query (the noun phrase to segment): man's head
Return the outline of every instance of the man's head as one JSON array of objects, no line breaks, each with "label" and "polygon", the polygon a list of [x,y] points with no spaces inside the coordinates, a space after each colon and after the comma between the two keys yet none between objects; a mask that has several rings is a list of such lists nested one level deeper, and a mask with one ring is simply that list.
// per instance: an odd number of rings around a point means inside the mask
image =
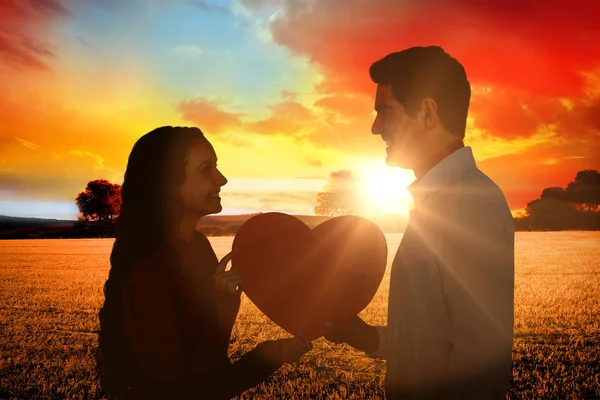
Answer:
[{"label": "man's head", "polygon": [[372,81],[378,84],[376,93],[375,108],[377,115],[372,127],[372,134],[381,135],[387,144],[387,164],[403,168],[417,170],[448,148],[454,147],[464,139],[471,90],[464,67],[441,48],[436,46],[414,47],[398,52],[392,53],[372,64],[369,71]]}]

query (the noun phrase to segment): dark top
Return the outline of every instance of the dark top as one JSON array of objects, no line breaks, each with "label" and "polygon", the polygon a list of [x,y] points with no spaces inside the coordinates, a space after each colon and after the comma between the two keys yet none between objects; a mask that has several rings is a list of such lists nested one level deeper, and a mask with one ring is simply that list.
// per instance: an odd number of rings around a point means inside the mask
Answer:
[{"label": "dark top", "polygon": [[218,260],[207,238],[197,233],[190,244],[177,240],[156,250],[151,256],[140,261],[133,267],[123,291],[122,321],[132,353],[132,393],[134,398],[190,398],[229,399],[262,382],[280,366],[267,363],[260,356],[255,348],[233,364],[227,354],[230,336],[240,305],[239,296],[213,290],[213,275],[218,264]]}]

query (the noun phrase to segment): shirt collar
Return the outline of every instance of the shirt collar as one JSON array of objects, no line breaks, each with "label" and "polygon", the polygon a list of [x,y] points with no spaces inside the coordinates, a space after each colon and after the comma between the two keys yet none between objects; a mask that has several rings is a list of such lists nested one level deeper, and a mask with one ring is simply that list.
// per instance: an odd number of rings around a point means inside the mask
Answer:
[{"label": "shirt collar", "polygon": [[420,179],[414,182],[407,187],[413,198],[415,210],[431,194],[438,191],[453,181],[461,177],[465,171],[476,167],[471,147],[465,146],[452,153],[440,161],[432,168]]}]

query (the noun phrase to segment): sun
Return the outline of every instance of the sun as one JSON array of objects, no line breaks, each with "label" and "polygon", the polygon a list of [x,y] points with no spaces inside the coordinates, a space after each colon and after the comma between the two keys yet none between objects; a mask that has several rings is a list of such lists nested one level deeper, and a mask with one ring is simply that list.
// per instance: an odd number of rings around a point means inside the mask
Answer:
[{"label": "sun", "polygon": [[387,166],[384,161],[369,161],[358,171],[364,181],[365,196],[372,214],[395,214],[408,215],[413,206],[413,200],[411,195],[406,188],[410,183],[414,181],[414,175],[412,171]]}]

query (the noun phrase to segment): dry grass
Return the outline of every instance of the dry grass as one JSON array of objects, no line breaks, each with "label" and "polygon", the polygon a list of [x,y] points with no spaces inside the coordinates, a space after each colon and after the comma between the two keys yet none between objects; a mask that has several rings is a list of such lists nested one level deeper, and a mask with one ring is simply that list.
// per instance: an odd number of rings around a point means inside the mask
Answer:
[{"label": "dry grass", "polygon": [[[112,239],[54,240],[0,241],[0,399],[39,398],[101,398],[100,389],[94,374],[93,350],[96,345],[97,313],[102,301],[102,286],[108,271],[108,259]],[[516,244],[516,308],[513,380],[508,398],[600,398],[600,232],[571,232],[549,233],[518,232]],[[240,399],[305,398],[324,399],[374,399],[383,397],[384,362],[370,359],[344,345],[333,345],[321,339],[314,343],[314,349],[296,365],[283,367],[266,382],[242,395]],[[245,297],[235,326],[230,349],[232,358],[237,358],[263,340],[288,335],[265,317]],[[388,275],[363,316],[369,323],[384,324],[386,320]],[[230,247],[232,237],[210,238],[218,254],[223,256]],[[401,235],[388,235],[391,262]]]}]

